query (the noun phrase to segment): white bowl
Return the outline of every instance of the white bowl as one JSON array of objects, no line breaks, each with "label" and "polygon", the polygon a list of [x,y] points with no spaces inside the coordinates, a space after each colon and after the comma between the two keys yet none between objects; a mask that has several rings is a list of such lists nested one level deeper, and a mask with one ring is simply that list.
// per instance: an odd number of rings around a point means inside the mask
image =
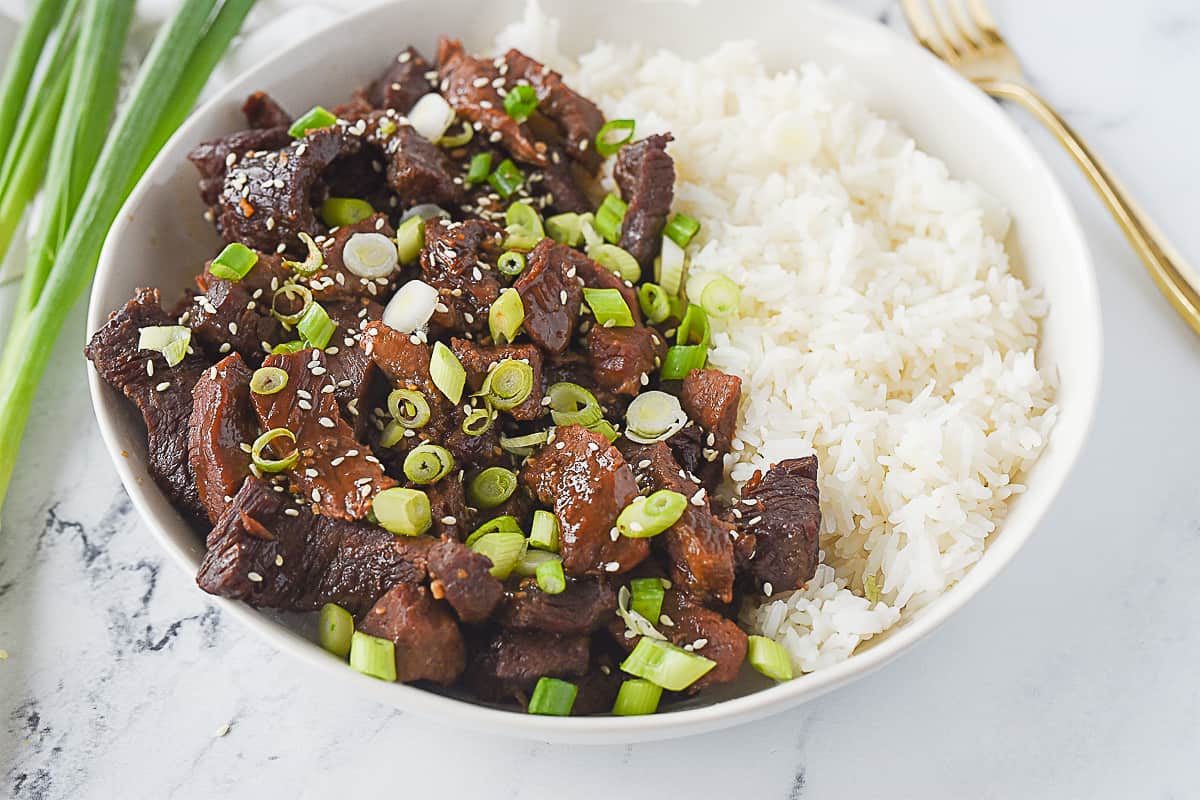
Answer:
[{"label": "white bowl", "polygon": [[[677,710],[641,718],[551,718],[515,713],[400,684],[386,684],[358,674],[317,646],[308,618],[259,611],[215,596],[211,601],[278,648],[322,670],[332,690],[360,691],[389,704],[473,728],[536,739],[578,742],[626,742],[680,736],[744,722],[792,707],[881,667],[938,626],[997,575],[1026,540],[1060,488],[1081,447],[1091,421],[1100,378],[1101,333],[1095,280],[1083,233],[1061,189],[1029,142],[997,105],[922,50],[879,25],[827,6],[792,0],[741,0],[732,14],[727,3],[618,0],[596,3],[543,0],[543,8],[562,22],[561,45],[568,54],[584,52],[598,39],[630,41],[698,56],[731,39],[754,39],[770,68],[787,68],[808,61],[841,66],[863,85],[871,108],[900,122],[925,150],[945,160],[954,174],[977,182],[1010,208],[1016,223],[1010,251],[1027,281],[1042,288],[1051,304],[1038,357],[1043,365],[1056,365],[1062,383],[1057,400],[1061,414],[1046,450],[1027,478],[1028,491],[1013,499],[1009,515],[972,571],[936,602],[904,618],[899,625],[845,662],[776,687],[745,669],[742,681],[704,695]],[[462,37],[469,48],[487,48],[499,28],[521,15],[523,0],[441,0],[435,3],[400,2],[366,10],[285,51],[234,82],[191,117],[160,154],[127,202],[105,244],[91,297],[88,330],[94,331],[142,285],[161,286],[167,299],[186,287],[219,242],[201,215],[195,172],[184,156],[195,143],[245,127],[238,110],[250,91],[264,88],[292,110],[339,101],[379,73],[391,55],[410,43],[432,56],[438,33]],[[202,556],[202,539],[186,525],[146,473],[143,424],[126,402],[90,371],[90,387],[101,430],[126,489],[153,534],[192,579]]]}]

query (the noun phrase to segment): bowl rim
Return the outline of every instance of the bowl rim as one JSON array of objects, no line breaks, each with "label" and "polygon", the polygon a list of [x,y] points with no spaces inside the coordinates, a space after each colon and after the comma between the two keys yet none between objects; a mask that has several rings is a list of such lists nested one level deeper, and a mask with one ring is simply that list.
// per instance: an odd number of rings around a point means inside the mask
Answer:
[{"label": "bowl rim", "polygon": [[[690,735],[759,719],[792,708],[873,672],[905,652],[945,622],[1000,573],[1035,530],[1074,467],[1092,425],[1098,399],[1103,347],[1094,263],[1078,218],[1053,172],[1011,118],[980,91],[931,54],[878,21],[823,2],[800,0],[801,11],[850,35],[873,37],[918,55],[928,69],[940,74],[948,99],[994,127],[1007,141],[1007,146],[1043,173],[1059,214],[1060,232],[1079,260],[1086,276],[1075,295],[1095,344],[1092,363],[1084,366],[1076,392],[1083,394],[1072,438],[1052,433],[1054,446],[1064,450],[1060,469],[1042,479],[1046,501],[1032,512],[1025,527],[989,541],[984,556],[959,580],[906,625],[891,632],[887,638],[841,662],[794,680],[704,706],[639,717],[543,717],[469,702],[404,684],[385,683],[347,669],[343,662],[261,612],[239,602],[210,595],[204,599],[241,622],[276,649],[381,702],[461,727],[537,740],[591,744],[650,740]],[[116,271],[116,247],[133,222],[130,210],[156,189],[153,179],[181,138],[194,139],[192,132],[200,120],[226,105],[242,80],[268,72],[278,64],[293,58],[316,36],[334,36],[362,24],[361,20],[406,2],[394,0],[365,8],[296,40],[291,46],[244,71],[192,113],[166,145],[127,198],[104,244],[90,297],[85,337],[103,325],[111,309],[102,306],[101,288]],[[197,564],[183,546],[177,543],[150,498],[163,495],[156,485],[134,473],[133,459],[123,456],[118,422],[124,401],[89,367],[87,371],[92,404],[104,443],[130,499],[153,536],[179,566],[194,578]]]}]

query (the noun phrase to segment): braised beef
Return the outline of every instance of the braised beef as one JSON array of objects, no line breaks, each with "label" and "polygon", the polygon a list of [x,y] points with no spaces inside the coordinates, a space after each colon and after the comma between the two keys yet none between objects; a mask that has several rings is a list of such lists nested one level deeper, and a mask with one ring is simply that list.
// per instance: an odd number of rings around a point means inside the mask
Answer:
[{"label": "braised beef", "polygon": [[522,79],[535,89],[538,100],[538,111],[556,122],[562,129],[571,157],[582,163],[591,172],[595,172],[601,164],[601,158],[595,149],[595,138],[605,123],[605,116],[594,103],[570,89],[562,80],[562,76],[516,49],[510,49],[504,56],[509,84],[515,84]]},{"label": "braised beef", "polygon": [[195,476],[199,496],[210,521],[215,523],[224,513],[229,501],[237,492],[250,470],[251,459],[247,450],[261,432],[250,399],[250,383],[252,372],[236,352],[202,373],[192,390],[193,407],[188,426],[188,459]]},{"label": "braised beef", "polygon": [[597,205],[590,199],[588,187],[595,187],[595,182],[582,166],[568,161],[561,147],[553,146],[549,149],[549,163],[538,173],[540,180],[530,177],[531,192],[544,200],[547,214],[569,213],[587,213],[593,211]]},{"label": "braised beef", "polygon": [[343,417],[352,427],[357,438],[362,439],[368,424],[374,383],[377,372],[374,363],[358,345],[363,326],[381,317],[384,308],[370,299],[327,303],[323,307],[338,328],[325,351],[329,380],[335,387],[333,393]]},{"label": "braised beef", "polygon": [[446,605],[432,598],[428,588],[407,583],[399,583],[382,596],[358,624],[359,631],[394,642],[397,680],[403,682],[426,680],[448,686],[456,681],[466,666],[466,647],[458,626]]},{"label": "braised beef", "polygon": [[553,353],[562,353],[570,344],[581,307],[582,295],[574,261],[578,251],[545,237],[527,256],[526,268],[513,284],[521,298],[525,313],[523,331],[538,346]]},{"label": "braised beef", "polygon": [[496,611],[496,622],[504,626],[516,629],[541,630],[559,634],[588,634],[604,626],[614,617],[617,606],[617,591],[601,579],[585,577],[581,578],[568,578],[566,590],[558,594],[549,594],[541,590],[534,579],[525,579],[506,591]]},{"label": "braised beef", "polygon": [[463,333],[481,335],[487,332],[488,311],[502,290],[494,269],[503,237],[502,230],[493,224],[474,219],[459,223],[438,218],[427,222],[425,244],[420,256],[420,266],[423,280],[438,290],[441,307],[447,310],[436,310],[429,325],[432,332]]},{"label": "braised beef", "polygon": [[461,541],[472,529],[472,516],[466,505],[464,486],[461,471],[447,476],[433,484],[422,488],[430,498],[432,525],[431,533],[436,536]]},{"label": "braised beef", "polygon": [[501,629],[479,643],[472,655],[466,681],[482,696],[495,701],[511,700],[515,697],[527,702],[528,695],[541,677],[574,678],[587,673],[589,660],[589,642],[586,636],[563,637],[541,632],[507,630]]},{"label": "braised beef", "polygon": [[735,507],[739,512],[738,526],[740,530],[755,537],[756,547],[749,564],[749,572],[760,589],[768,582],[776,592],[800,587],[814,575],[819,559],[820,512],[817,458],[810,456],[799,459],[787,459],[776,464],[764,475],[758,473],[743,487],[740,501]]},{"label": "braised beef", "polygon": [[690,599],[683,592],[669,591],[665,593],[662,612],[673,624],[660,623],[656,628],[678,647],[691,646],[694,652],[716,662],[716,666],[687,690],[690,694],[713,685],[736,681],[746,656],[748,641],[747,636],[734,621]]},{"label": "braised beef", "polygon": [[577,276],[583,281],[583,285],[589,288],[614,289],[619,291],[630,310],[636,324],[641,325],[642,318],[636,290],[629,284],[612,271],[578,251],[572,251],[571,266],[575,267]]},{"label": "braised beef", "polygon": [[225,280],[207,275],[205,293],[194,297],[187,311],[186,325],[193,330],[194,337],[209,351],[223,355],[230,352],[238,353],[248,363],[257,365],[271,348],[282,340],[285,332],[280,324],[269,314],[270,300],[253,300],[253,291],[240,281]]},{"label": "braised beef", "polygon": [[357,234],[375,234],[394,239],[395,233],[385,214],[377,214],[358,222],[340,227],[319,242],[324,265],[316,272],[300,282],[311,290],[313,298],[321,303],[340,300],[369,300],[390,295],[399,276],[399,271],[393,271],[390,275],[376,278],[365,278],[354,273],[346,265],[344,254],[347,243]]},{"label": "braised beef", "polygon": [[200,174],[199,189],[204,203],[210,207],[218,204],[227,172],[241,157],[254,153],[275,151],[286,146],[293,141],[284,127],[240,131],[199,144],[189,152],[188,157]]},{"label": "braised beef", "polygon": [[402,114],[407,114],[419,98],[428,93],[436,90],[436,86],[425,75],[434,68],[416,49],[410,46],[401,51],[393,60],[386,71],[368,88],[366,95],[367,99],[374,108],[392,109]]},{"label": "braised beef", "polygon": [[505,360],[523,361],[531,366],[533,377],[533,388],[527,399],[507,412],[516,420],[527,421],[534,420],[546,414],[543,405],[544,387],[542,375],[542,353],[536,346],[527,344],[485,347],[463,339],[451,338],[451,348],[462,364],[467,374],[467,384],[472,392],[480,391],[491,368]]},{"label": "braised beef", "polygon": [[453,608],[462,622],[471,624],[484,622],[496,607],[504,593],[503,584],[489,573],[493,563],[485,556],[474,552],[458,541],[451,539],[444,539],[431,549],[429,556],[429,572],[435,582],[432,586],[435,597],[443,597]]},{"label": "braised beef", "polygon": [[461,180],[456,182],[451,163],[441,148],[425,139],[410,126],[403,124],[397,126],[395,132],[386,138],[384,149],[388,156],[387,167],[387,180],[392,189],[410,206],[424,203],[445,204],[461,203],[464,195]]},{"label": "braised beef", "polygon": [[286,129],[290,127],[293,121],[292,116],[281,107],[270,95],[262,91],[256,91],[247,97],[241,108],[251,129]]},{"label": "braised beef", "polygon": [[649,383],[650,375],[655,373],[667,351],[666,344],[656,330],[642,326],[628,327],[607,327],[594,325],[588,333],[586,343],[594,381],[600,388],[618,395],[635,396]]},{"label": "braised beef", "polygon": [[729,451],[737,422],[738,408],[741,396],[741,379],[714,369],[694,369],[684,378],[680,395],[681,405],[690,418],[703,428],[708,436],[705,441],[706,447],[722,455]]},{"label": "braised beef", "polygon": [[645,271],[651,269],[673,199],[675,173],[673,159],[666,153],[666,146],[672,139],[670,134],[655,134],[633,144],[625,146],[618,151],[614,177],[628,206],[622,225],[620,246],[632,254]]}]

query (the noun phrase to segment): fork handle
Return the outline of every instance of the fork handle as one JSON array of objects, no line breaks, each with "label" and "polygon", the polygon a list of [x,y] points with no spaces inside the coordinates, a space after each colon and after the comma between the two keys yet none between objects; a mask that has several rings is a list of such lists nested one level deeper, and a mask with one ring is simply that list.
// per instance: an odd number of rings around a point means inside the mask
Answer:
[{"label": "fork handle", "polygon": [[1000,81],[976,81],[980,88],[994,97],[1012,100],[1022,104],[1047,126],[1074,158],[1105,202],[1142,260],[1155,283],[1195,333],[1200,334],[1200,294],[1192,271],[1162,233],[1130,198],[1125,190],[1063,118],[1032,89],[1022,84]]}]

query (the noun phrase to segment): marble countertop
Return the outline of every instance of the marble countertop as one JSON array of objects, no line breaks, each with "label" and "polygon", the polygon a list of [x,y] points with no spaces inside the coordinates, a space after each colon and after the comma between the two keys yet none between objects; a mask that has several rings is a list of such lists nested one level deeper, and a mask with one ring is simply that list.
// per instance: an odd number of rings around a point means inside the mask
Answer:
[{"label": "marble countertop", "polygon": [[[402,796],[542,798],[569,790],[573,797],[735,796],[779,800],[834,797],[1009,798],[1194,798],[1200,776],[1200,505],[1197,477],[1200,342],[1171,311],[1090,189],[1055,143],[1019,110],[1012,110],[1064,183],[1090,236],[1104,305],[1105,379],[1094,430],[1077,468],[1038,532],[1005,572],[945,626],[891,666],[847,688],[764,722],[685,740],[618,747],[564,747],[473,735],[351,697],[329,694],[316,674],[269,648],[215,609],[149,537],[118,482],[96,431],[84,383],[82,304],[64,334],[39,398],[0,533],[0,722],[0,796],[23,798],[327,797],[360,787]],[[1195,144],[1195,77],[1200,74],[1200,9],[1193,0],[1061,0],[1051,3],[991,0],[1036,82],[1109,162],[1193,262],[1200,260],[1200,228],[1193,222],[1200,161]],[[848,0],[845,5],[902,29],[896,2]],[[334,12],[307,8],[315,20]]]}]

